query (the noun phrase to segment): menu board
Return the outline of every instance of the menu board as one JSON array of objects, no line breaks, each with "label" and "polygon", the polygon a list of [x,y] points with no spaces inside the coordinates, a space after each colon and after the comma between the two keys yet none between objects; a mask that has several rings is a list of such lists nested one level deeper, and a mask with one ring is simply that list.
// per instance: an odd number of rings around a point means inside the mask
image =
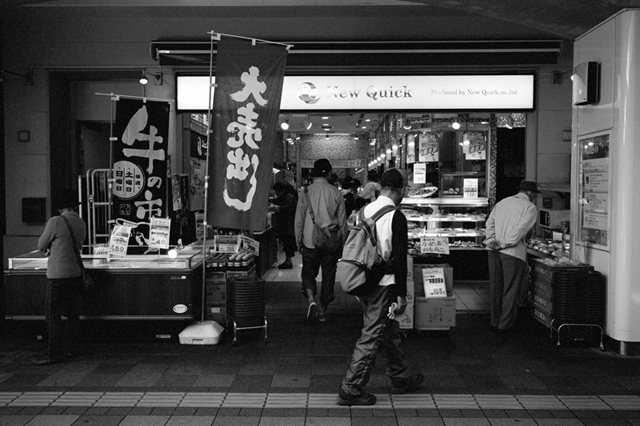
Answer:
[{"label": "menu board", "polygon": [[606,133],[579,139],[580,151],[580,171],[581,179],[580,204],[580,229],[579,238],[584,244],[609,250],[610,241],[609,237],[610,221],[609,213],[610,209],[610,159],[609,152],[610,134]]}]

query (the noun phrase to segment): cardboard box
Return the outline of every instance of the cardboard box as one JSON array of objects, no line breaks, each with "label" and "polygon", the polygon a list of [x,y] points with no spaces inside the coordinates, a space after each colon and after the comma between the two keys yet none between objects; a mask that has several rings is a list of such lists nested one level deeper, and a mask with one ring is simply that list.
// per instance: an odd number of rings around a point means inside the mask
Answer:
[{"label": "cardboard box", "polygon": [[425,297],[425,292],[422,271],[423,268],[443,268],[445,279],[445,283],[447,291],[447,295],[449,296],[453,295],[453,269],[450,265],[446,264],[413,264],[413,276],[415,284],[415,297]]},{"label": "cardboard box", "polygon": [[407,257],[407,281],[414,281],[413,274],[414,273],[413,266],[413,257],[409,255]]},{"label": "cardboard box", "polygon": [[227,299],[227,288],[226,283],[222,284],[215,284],[207,282],[205,286],[205,300],[207,304],[226,303]]},{"label": "cardboard box", "polygon": [[456,322],[456,305],[457,301],[455,297],[437,298],[433,298],[415,297],[415,328],[419,330],[445,330],[455,326]]},{"label": "cardboard box", "polygon": [[411,280],[407,280],[407,300],[408,304],[405,311],[402,315],[398,316],[397,315],[395,319],[399,322],[400,329],[414,329],[414,298],[415,300],[414,291],[415,283]]},{"label": "cardboard box", "polygon": [[217,303],[213,304],[205,304],[205,319],[214,321],[220,324],[227,324],[227,307],[226,303]]}]

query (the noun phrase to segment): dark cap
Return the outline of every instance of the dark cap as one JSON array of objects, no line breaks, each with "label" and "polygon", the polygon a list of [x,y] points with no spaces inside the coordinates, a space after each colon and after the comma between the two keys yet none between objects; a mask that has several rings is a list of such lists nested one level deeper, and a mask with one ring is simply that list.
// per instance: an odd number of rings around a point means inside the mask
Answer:
[{"label": "dark cap", "polygon": [[383,173],[380,182],[380,187],[390,187],[402,189],[406,186],[406,180],[403,174],[403,171],[399,169],[389,169]]},{"label": "dark cap", "polygon": [[328,159],[319,159],[314,162],[314,173],[316,177],[323,177],[327,175],[332,169],[331,163],[330,163]]},{"label": "dark cap", "polygon": [[525,190],[534,192],[539,193],[540,191],[538,190],[537,183],[533,181],[527,181],[525,180],[521,182],[519,187],[517,188],[520,190]]},{"label": "dark cap", "polygon": [[70,208],[75,208],[79,204],[77,190],[68,190],[61,194],[62,195],[58,198],[57,205],[57,209]]}]

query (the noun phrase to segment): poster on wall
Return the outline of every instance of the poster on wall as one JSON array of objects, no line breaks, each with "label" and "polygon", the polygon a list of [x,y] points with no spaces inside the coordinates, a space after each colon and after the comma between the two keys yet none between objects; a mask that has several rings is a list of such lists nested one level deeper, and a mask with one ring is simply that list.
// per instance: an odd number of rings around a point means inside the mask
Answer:
[{"label": "poster on wall", "polygon": [[463,136],[463,149],[465,156],[465,160],[486,160],[486,145],[485,136],[483,132],[466,132]]},{"label": "poster on wall", "polygon": [[149,244],[149,225],[152,217],[164,217],[168,214],[167,207],[167,150],[170,106],[168,102],[150,101],[120,98],[117,103],[114,131],[117,139],[113,146],[114,165],[113,206],[112,216],[121,223],[131,226],[130,248],[135,248],[130,254],[135,254],[137,245],[143,252]]},{"label": "poster on wall", "polygon": [[581,196],[580,201],[580,240],[586,245],[609,250],[610,208],[610,160],[609,153],[610,133],[592,136],[579,139],[580,153]]},{"label": "poster on wall", "polygon": [[407,138],[407,153],[406,162],[407,164],[411,164],[415,163],[416,159],[416,155],[415,150],[416,143],[419,139],[419,135],[409,135]]},{"label": "poster on wall", "polygon": [[419,152],[418,161],[423,163],[424,162],[439,162],[439,139],[438,135],[429,133],[425,135],[420,136],[419,141]]},{"label": "poster on wall", "polygon": [[214,101],[213,143],[211,148],[208,174],[211,178],[207,197],[207,221],[213,226],[262,232],[266,226],[269,190],[272,183],[272,171],[279,112],[287,53],[287,46],[276,44],[253,43],[249,40],[222,35],[217,44],[216,86]]},{"label": "poster on wall", "polygon": [[190,185],[189,189],[190,193],[190,209],[193,211],[202,210],[204,207],[204,185],[206,173],[207,137],[195,131],[191,130],[190,135]]},{"label": "poster on wall", "polygon": [[424,163],[416,163],[414,164],[413,175],[413,183],[418,184],[425,184],[426,182],[426,164]]}]

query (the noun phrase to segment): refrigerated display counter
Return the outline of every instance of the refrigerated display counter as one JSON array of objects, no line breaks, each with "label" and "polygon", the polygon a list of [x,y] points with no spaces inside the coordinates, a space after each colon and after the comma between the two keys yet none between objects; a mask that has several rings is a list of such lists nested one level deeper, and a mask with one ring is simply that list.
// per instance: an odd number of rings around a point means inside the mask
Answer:
[{"label": "refrigerated display counter", "polygon": [[[92,319],[137,320],[192,320],[199,315],[202,283],[202,249],[195,247],[185,247],[174,257],[164,254],[135,255],[120,257],[111,257],[108,262],[103,258],[86,255],[82,256],[85,267],[96,284],[96,288],[85,296],[85,302],[83,308],[83,317]],[[8,267],[4,272],[2,307],[0,312],[6,319],[27,320],[44,320],[45,298],[47,281],[46,272],[48,259],[39,251],[34,251],[8,260]]]}]

